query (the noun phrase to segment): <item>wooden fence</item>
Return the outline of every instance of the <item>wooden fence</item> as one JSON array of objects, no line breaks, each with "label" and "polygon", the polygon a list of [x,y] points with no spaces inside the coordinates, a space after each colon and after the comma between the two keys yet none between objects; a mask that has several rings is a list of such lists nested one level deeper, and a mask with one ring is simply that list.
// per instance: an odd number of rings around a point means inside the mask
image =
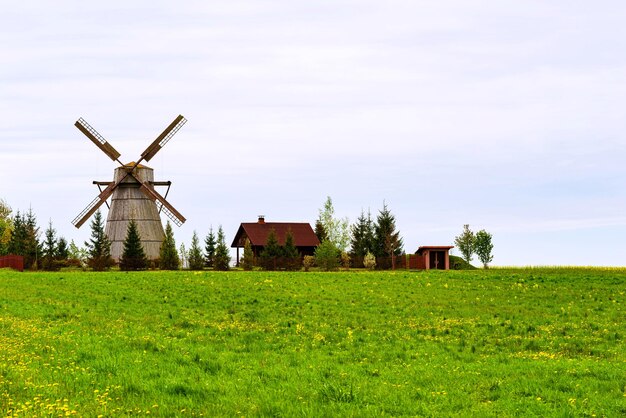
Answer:
[{"label": "wooden fence", "polygon": [[8,255],[6,256],[0,256],[0,268],[11,268],[20,271],[24,271],[24,260],[23,256],[15,255]]}]

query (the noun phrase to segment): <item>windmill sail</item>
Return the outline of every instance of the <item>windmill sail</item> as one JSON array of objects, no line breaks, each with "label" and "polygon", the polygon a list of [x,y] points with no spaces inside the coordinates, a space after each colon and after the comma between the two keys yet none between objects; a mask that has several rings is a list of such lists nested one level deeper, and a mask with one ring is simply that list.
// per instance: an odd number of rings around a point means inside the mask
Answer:
[{"label": "windmill sail", "polygon": [[181,226],[187,219],[179,212],[157,192],[150,187],[148,182],[143,182],[140,189],[144,194],[154,201],[158,202],[162,206],[158,209],[163,211],[177,226]]},{"label": "windmill sail", "polygon": [[187,121],[182,115],[179,115],[148,147],[141,155],[142,159],[149,161],[173,136]]},{"label": "windmill sail", "polygon": [[72,223],[76,228],[80,228],[103,203],[109,198],[115,189],[119,184],[121,180],[115,183],[112,183],[105,189],[84,209],[76,217],[72,222]]},{"label": "windmill sail", "polygon": [[75,126],[108,156],[114,161],[119,161],[118,159],[121,154],[110,144],[89,124],[81,117],[75,122]]}]

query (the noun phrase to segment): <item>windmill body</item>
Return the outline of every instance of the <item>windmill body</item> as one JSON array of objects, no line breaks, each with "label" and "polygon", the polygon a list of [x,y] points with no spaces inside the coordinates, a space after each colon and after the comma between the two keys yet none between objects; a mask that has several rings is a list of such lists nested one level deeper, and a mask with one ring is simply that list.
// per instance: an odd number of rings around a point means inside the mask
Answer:
[{"label": "windmill body", "polygon": [[159,258],[160,246],[164,239],[164,232],[159,213],[165,213],[179,227],[186,219],[162,196],[155,190],[155,186],[171,186],[171,182],[155,182],[153,169],[141,164],[142,160],[149,161],[172,137],[184,124],[187,120],[180,114],[148,147],[137,162],[122,164],[119,159],[120,155],[97,131],[81,118],[74,125],[82,132],[111,159],[118,162],[121,166],[115,169],[113,182],[93,182],[99,186],[107,186],[104,190],[100,189],[100,194],[71,222],[79,229],[99,207],[111,197],[111,203],[104,232],[111,242],[111,255],[118,262],[123,252],[123,243],[126,237],[128,225],[132,219],[136,222],[144,251],[149,259]]},{"label": "windmill body", "polygon": [[115,261],[120,261],[123,251],[123,243],[126,237],[129,223],[131,219],[135,221],[146,256],[150,259],[155,259],[159,258],[160,246],[164,239],[164,231],[156,203],[141,191],[142,182],[148,182],[153,188],[154,178],[153,169],[139,164],[135,169],[133,176],[126,176],[127,170],[135,163],[130,163],[125,166],[116,168],[114,176],[114,182],[121,180],[120,185],[113,191],[105,229],[105,233],[111,242],[111,255]]}]

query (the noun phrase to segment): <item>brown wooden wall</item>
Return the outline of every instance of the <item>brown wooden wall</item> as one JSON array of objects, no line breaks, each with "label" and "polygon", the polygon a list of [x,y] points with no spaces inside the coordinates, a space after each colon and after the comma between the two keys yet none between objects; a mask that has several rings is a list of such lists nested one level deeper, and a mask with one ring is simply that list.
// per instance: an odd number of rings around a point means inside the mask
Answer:
[{"label": "brown wooden wall", "polygon": [[20,271],[24,271],[24,261],[23,256],[17,255],[8,255],[6,256],[0,256],[0,268],[11,268]]}]

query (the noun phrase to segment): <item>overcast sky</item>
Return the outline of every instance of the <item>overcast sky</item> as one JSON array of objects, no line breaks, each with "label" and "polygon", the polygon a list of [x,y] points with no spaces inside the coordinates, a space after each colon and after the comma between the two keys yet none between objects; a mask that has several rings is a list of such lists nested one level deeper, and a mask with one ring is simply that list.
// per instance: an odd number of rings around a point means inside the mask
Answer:
[{"label": "overcast sky", "polygon": [[167,199],[189,220],[174,233],[178,243],[188,243],[194,229],[203,239],[210,226],[223,225],[229,245],[240,222],[250,222],[263,213],[268,221],[314,222],[327,195],[332,197],[338,215],[355,221],[362,209],[376,214],[385,201],[396,218],[407,251],[414,252],[419,245],[451,245],[465,224],[494,233],[495,265],[624,265],[626,261],[625,127],[626,91],[626,3],[621,1],[349,1],[212,1],[0,2],[0,196],[15,210],[34,209],[43,230],[51,219],[59,234],[82,244],[89,236],[89,224],[76,231],[70,221],[99,193],[92,180],[112,180],[114,164],[72,125],[82,116],[122,153],[123,162],[135,161],[148,144],[180,113],[189,121],[150,163],[156,179],[174,182]]}]

